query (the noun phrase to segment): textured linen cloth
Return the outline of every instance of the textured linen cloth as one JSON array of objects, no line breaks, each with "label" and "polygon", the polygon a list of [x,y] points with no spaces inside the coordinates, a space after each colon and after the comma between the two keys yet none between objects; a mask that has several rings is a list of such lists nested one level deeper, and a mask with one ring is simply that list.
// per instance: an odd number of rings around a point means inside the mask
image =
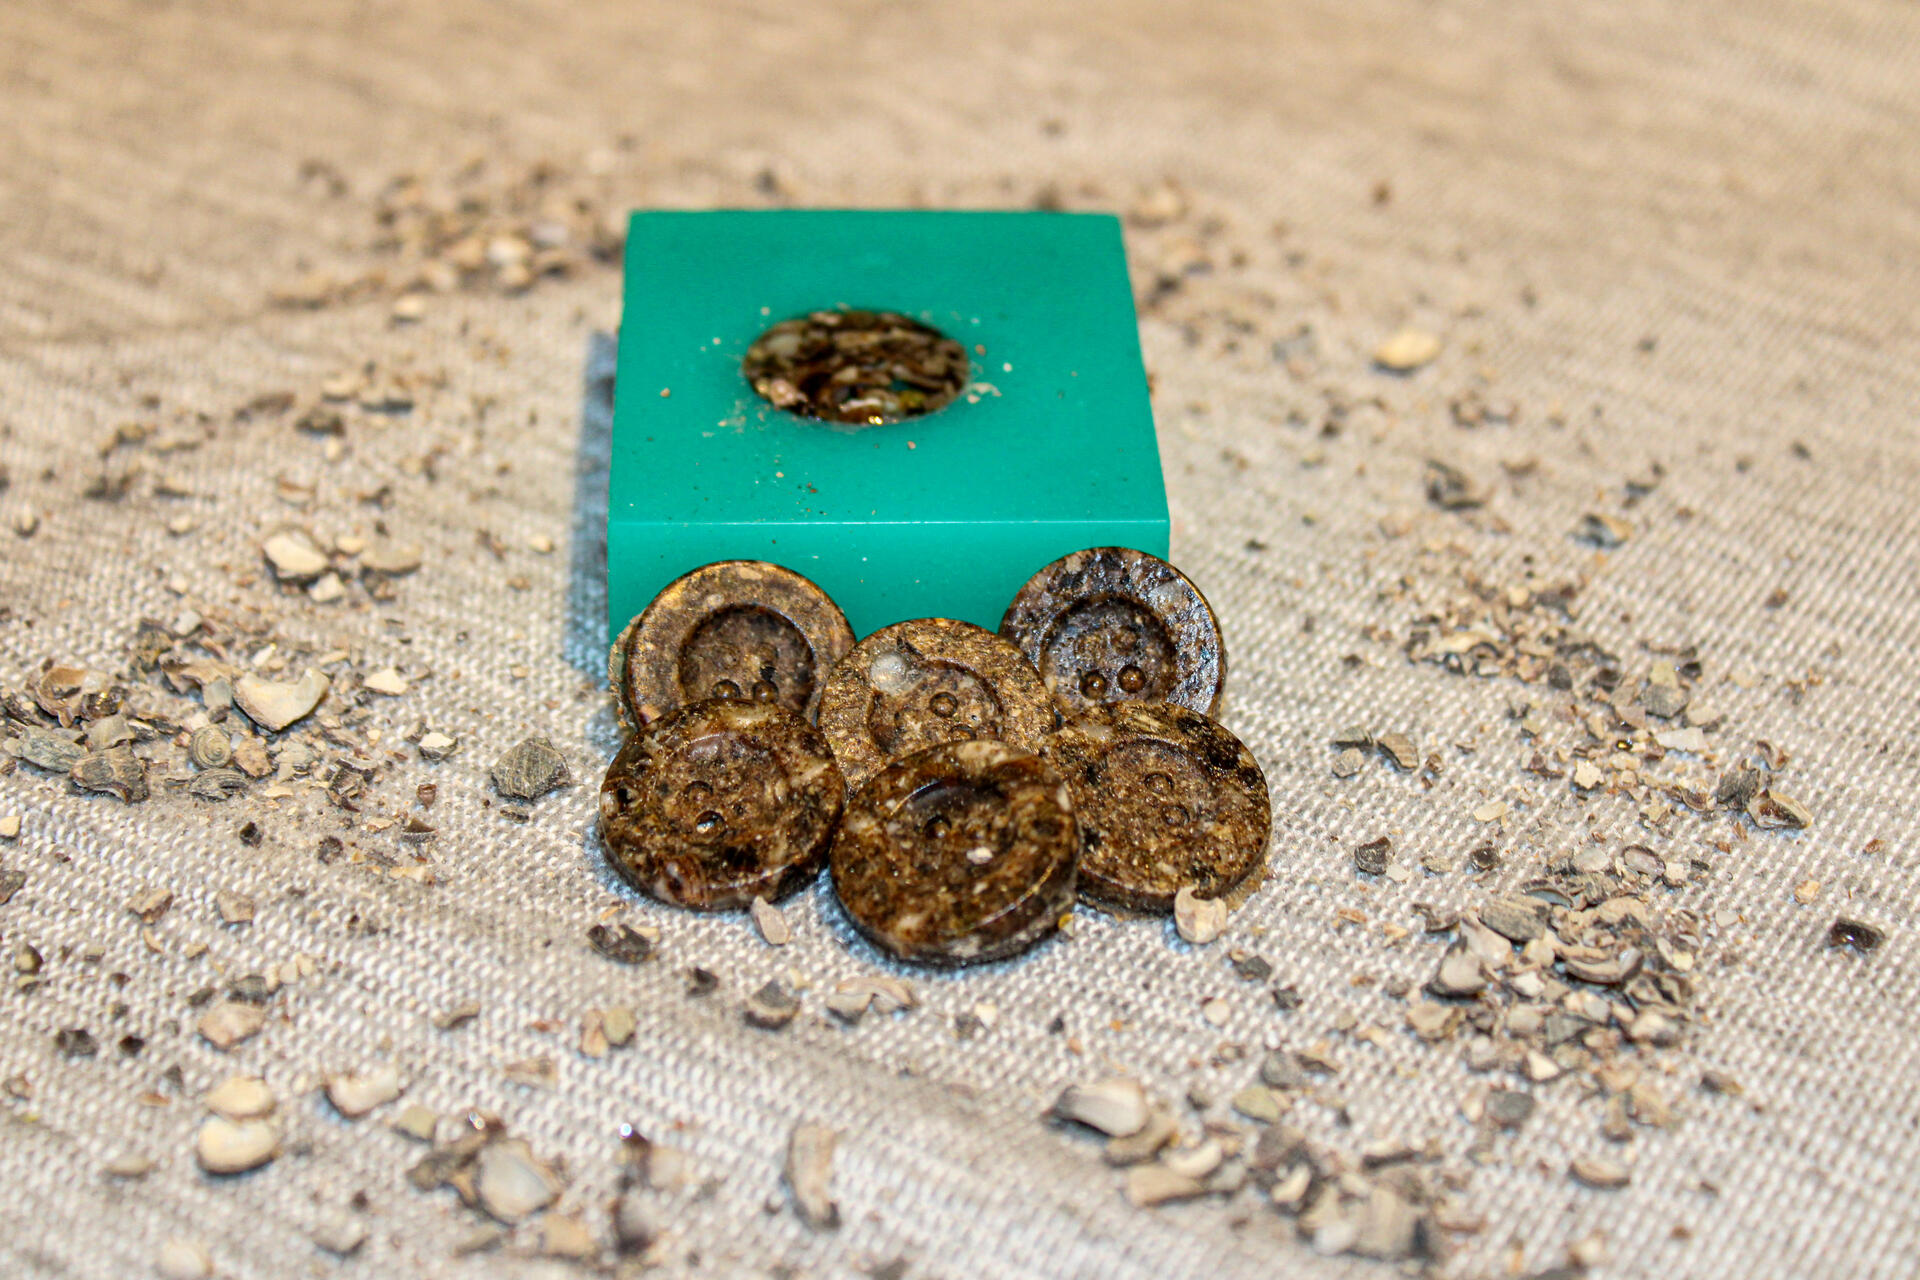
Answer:
[{"label": "textured linen cloth", "polygon": [[[1250,1079],[1262,1050],[1328,1042],[1346,1112],[1302,1101],[1288,1118],[1331,1147],[1436,1140],[1478,1230],[1447,1233],[1444,1275],[1534,1274],[1601,1234],[1600,1275],[1911,1276],[1920,1258],[1920,1047],[1915,713],[1920,694],[1920,12],[1904,4],[1125,3],[772,5],[15,3],[0,25],[0,685],[18,691],[47,660],[121,672],[141,619],[221,618],[237,665],[324,662],[335,686],[315,716],[272,740],[315,757],[220,804],[187,796],[179,746],[144,742],[155,794],[132,806],[24,764],[0,779],[0,814],[23,819],[0,864],[28,881],[0,911],[0,941],[43,954],[42,983],[1,997],[0,1142],[0,1275],[145,1275],[170,1239],[200,1244],[224,1276],[575,1274],[530,1224],[467,1256],[479,1215],[405,1177],[424,1149],[386,1124],[403,1105],[492,1113],[568,1178],[560,1204],[605,1241],[624,1123],[688,1153],[688,1185],[652,1195],[666,1274],[1148,1277],[1386,1274],[1391,1263],[1320,1255],[1253,1192],[1151,1210],[1129,1206],[1096,1144],[1041,1119],[1065,1083],[1135,1074],[1193,1129]],[[1231,655],[1226,721],[1267,769],[1276,814],[1271,876],[1211,948],[1187,948],[1162,924],[1081,913],[1073,937],[978,973],[914,975],[921,1007],[841,1027],[822,1003],[837,980],[890,968],[854,937],[824,884],[788,905],[793,943],[771,949],[742,917],[700,918],[641,901],[607,872],[592,828],[597,780],[618,739],[603,687],[606,372],[621,280],[595,261],[526,289],[436,293],[411,323],[370,273],[406,274],[376,213],[397,176],[494,200],[541,165],[595,206],[1060,206],[1134,211],[1129,233],[1180,564],[1217,606]],[[1388,980],[1425,981],[1439,955],[1409,904],[1464,908],[1590,844],[1710,865],[1656,902],[1705,921],[1692,1022],[1657,1062],[1676,1120],[1609,1144],[1584,1077],[1538,1084],[1535,1116],[1474,1161],[1461,1048],[1407,1035]],[[1696,693],[1724,714],[1690,786],[1765,742],[1812,827],[1778,832],[1684,810],[1650,828],[1632,799],[1534,775],[1510,704],[1546,687],[1460,676],[1402,653],[1418,619],[1478,580],[1498,588],[1577,579],[1580,625],[1638,680],[1661,650],[1698,646]],[[318,604],[264,569],[261,540],[285,528],[420,546],[419,571]],[[285,1152],[259,1172],[219,1181],[194,1167],[201,1092],[237,1070],[263,1074],[279,1095]],[[835,1127],[838,1231],[813,1233],[785,1205],[779,1171],[799,1121]],[[194,992],[269,970],[284,978],[261,1034],[223,1054],[195,1035]],[[578,781],[511,818],[486,771],[528,733],[550,735]],[[1445,765],[1424,781],[1376,759],[1339,781],[1329,738],[1351,724],[1407,733]],[[325,1074],[390,1063],[405,1076],[402,1100],[354,1122],[315,1092]],[[404,385],[411,405],[347,402],[339,437],[292,425],[345,376]],[[775,976],[803,981],[801,1018],[781,1033],[747,1027],[740,1002]],[[622,968],[584,943],[601,919],[658,928],[657,955]],[[635,1043],[596,1059],[577,1052],[581,1018],[615,1004],[637,1010]],[[1439,358],[1405,378],[1372,367],[1375,345],[1406,326],[1441,338]],[[1291,1014],[1225,964],[1230,947],[1258,951],[1300,995]],[[1487,498],[1464,512],[1427,501],[1428,459],[1458,467]],[[1385,834],[1414,881],[1361,883],[1350,850]],[[1633,1170],[1625,1189],[1593,1191],[1566,1176],[1572,1157],[1604,1151]],[[313,785],[354,752],[375,771],[350,812]],[[345,1213],[370,1233],[347,1259],[316,1248],[313,1232]],[[1419,861],[1489,843],[1500,868],[1429,875]],[[1631,536],[1604,552],[1575,536],[1588,512],[1625,520]],[[1886,931],[1871,955],[1826,945],[1840,916]],[[406,736],[423,725],[459,739],[451,759],[423,761]],[[173,891],[172,910],[145,929],[126,904],[149,887]],[[216,891],[252,897],[251,924],[222,924]],[[549,1084],[514,1084],[505,1065],[546,1056]],[[100,1051],[63,1057],[55,1033],[84,1026]],[[411,687],[378,696],[359,677],[392,665]],[[720,976],[713,996],[684,995],[689,965]],[[103,1172],[130,1154],[156,1162],[144,1179]],[[432,1018],[471,1000],[479,1015],[449,1031]],[[420,845],[400,839],[409,814],[438,829]],[[1737,1080],[1738,1096],[1700,1091],[1705,1072]]]}]

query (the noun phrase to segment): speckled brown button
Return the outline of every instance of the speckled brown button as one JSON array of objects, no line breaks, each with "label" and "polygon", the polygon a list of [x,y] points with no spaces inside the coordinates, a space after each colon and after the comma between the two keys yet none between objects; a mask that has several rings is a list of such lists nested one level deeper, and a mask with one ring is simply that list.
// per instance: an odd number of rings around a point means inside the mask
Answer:
[{"label": "speckled brown button", "polygon": [[627,727],[643,724],[676,707],[707,698],[730,698],[775,703],[810,719],[815,718],[828,671],[853,646],[853,634],[838,606],[816,585],[794,571],[763,561],[739,560],[708,564],[670,583],[623,631],[609,654],[609,680]]},{"label": "speckled brown button", "polygon": [[997,739],[1024,750],[1037,750],[1056,722],[1055,711],[1035,670],[1011,644],[974,624],[949,619],[919,619],[893,624],[866,637],[832,670],[821,704],[819,721],[851,786],[858,786],[887,761],[943,742],[971,739]]},{"label": "speckled brown button", "polygon": [[1048,743],[1046,756],[1068,782],[1081,828],[1080,894],[1090,900],[1135,910],[1170,911],[1179,890],[1190,886],[1202,899],[1249,892],[1263,874],[1271,817],[1267,785],[1254,757],[1234,735],[1205,715],[1170,703],[1124,702],[1091,709],[1067,721]]},{"label": "speckled brown button", "polygon": [[776,323],[749,345],[741,370],[757,394],[775,406],[800,415],[852,426],[880,425],[932,413],[951,403],[969,384],[970,364],[964,345],[921,322],[896,312],[863,310],[824,310]]},{"label": "speckled brown button", "polygon": [[858,929],[884,951],[910,962],[952,966],[1000,959],[1027,949],[1054,931],[1073,903],[1078,839],[1070,795],[1061,777],[1038,756],[992,740],[939,745],[893,762],[853,793],[831,853],[834,890]]},{"label": "speckled brown button", "polygon": [[757,895],[774,899],[805,886],[822,868],[845,797],[844,781],[819,730],[775,704],[711,698],[666,714],[633,734],[609,766],[600,796],[600,825],[612,866],[636,887],[666,903],[707,910],[747,907]]},{"label": "speckled brown button", "polygon": [[1105,547],[1075,552],[1042,568],[1020,589],[1003,618],[999,632],[1023,651],[1068,713],[1123,700],[1167,701],[1212,715],[1225,682],[1226,657],[1216,619],[1203,596],[1178,569],[1151,554],[1127,548]]}]

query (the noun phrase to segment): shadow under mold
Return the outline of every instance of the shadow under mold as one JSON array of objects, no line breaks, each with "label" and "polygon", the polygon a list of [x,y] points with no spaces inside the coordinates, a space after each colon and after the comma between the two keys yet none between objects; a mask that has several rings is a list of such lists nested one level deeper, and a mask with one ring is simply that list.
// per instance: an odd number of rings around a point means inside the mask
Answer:
[{"label": "shadow under mold", "polygon": [[565,661],[590,677],[605,678],[606,667],[608,546],[607,525],[617,339],[611,332],[594,331],[588,337],[583,368],[579,442],[576,454],[576,475],[569,586],[562,643]]}]

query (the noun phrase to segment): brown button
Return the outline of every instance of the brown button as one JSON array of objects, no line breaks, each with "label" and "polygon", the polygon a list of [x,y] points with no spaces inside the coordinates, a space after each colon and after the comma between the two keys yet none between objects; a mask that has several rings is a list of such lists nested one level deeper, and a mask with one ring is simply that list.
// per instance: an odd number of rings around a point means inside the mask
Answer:
[{"label": "brown button", "polygon": [[757,895],[775,899],[810,883],[823,864],[846,796],[843,779],[820,732],[801,718],[773,704],[714,699],[668,713],[637,731],[619,751],[608,770],[600,796],[601,830],[612,866],[639,889],[666,902],[707,911],[748,906]]},{"label": "brown button", "polygon": [[711,697],[774,703],[814,720],[828,671],[853,646],[853,634],[838,606],[817,586],[796,572],[764,561],[736,560],[704,565],[669,584],[619,635],[609,657],[609,680],[627,727],[643,724],[679,706]]},{"label": "brown button", "polygon": [[1015,644],[1038,669],[1049,690],[1069,713],[1124,700],[1172,702],[1210,715],[1216,709],[1225,680],[1226,658],[1217,622],[1204,597],[1180,571],[1157,557],[1130,548],[1104,547],[1075,552],[1042,568],[1020,589],[1002,620],[999,633]]},{"label": "brown button", "polygon": [[1204,715],[1173,704],[1127,702],[1093,709],[1069,720],[1049,741],[1046,756],[1068,782],[1082,831],[1079,886],[1083,898],[1135,910],[1170,911],[1178,890],[1189,887],[1203,899],[1251,889],[1263,872],[1271,818],[1266,780],[1251,754],[1233,734]]},{"label": "brown button", "polygon": [[919,619],[893,624],[865,637],[833,670],[820,706],[820,723],[851,786],[858,786],[887,761],[943,742],[971,739],[998,739],[1021,749],[1037,751],[1057,720],[1041,680],[1027,661],[1010,643],[973,624],[949,619]]},{"label": "brown button", "polygon": [[749,346],[741,370],[758,395],[777,407],[807,417],[856,426],[878,425],[932,413],[951,403],[970,382],[970,363],[963,344],[912,318],[895,312],[822,310],[774,324]]},{"label": "brown button", "polygon": [[1070,796],[1060,776],[1038,756],[992,740],[943,744],[893,762],[852,794],[830,859],[836,893],[858,929],[879,947],[902,960],[935,965],[959,965],[999,959],[1023,951],[1054,931],[1073,903],[1078,839]]}]

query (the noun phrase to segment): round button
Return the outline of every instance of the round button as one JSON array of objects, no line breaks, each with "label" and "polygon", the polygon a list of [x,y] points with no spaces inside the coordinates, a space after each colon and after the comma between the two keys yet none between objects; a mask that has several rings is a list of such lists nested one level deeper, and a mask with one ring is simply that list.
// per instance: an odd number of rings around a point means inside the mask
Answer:
[{"label": "round button", "polygon": [[839,608],[818,586],[795,572],[768,562],[737,560],[704,565],[669,584],[619,635],[609,657],[609,680],[627,727],[643,724],[679,706],[710,698],[772,703],[810,719],[816,718],[828,671],[854,645],[852,632]]},{"label": "round button", "polygon": [[642,727],[626,742],[609,766],[600,794],[600,825],[611,865],[631,884],[664,902],[704,910],[746,907],[759,895],[773,900],[803,887],[819,873],[843,806],[846,787],[826,741],[815,727],[776,704],[712,698],[674,711]]},{"label": "round button", "polygon": [[1068,720],[1047,744],[1046,756],[1068,782],[1082,834],[1079,887],[1082,898],[1133,910],[1171,911],[1178,890],[1191,887],[1198,897],[1211,898],[1251,889],[1264,871],[1271,816],[1266,780],[1252,755],[1234,735],[1206,716],[1175,704],[1126,702],[1092,709]]},{"label": "round button", "polygon": [[924,415],[948,406],[969,384],[970,362],[962,344],[923,323],[896,312],[863,310],[822,310],[774,324],[749,346],[741,370],[757,394],[774,406],[802,416],[852,426],[880,425]]},{"label": "round button", "polygon": [[917,619],[887,626],[860,641],[829,675],[818,719],[851,786],[857,786],[888,761],[950,740],[997,739],[1026,750],[1037,750],[1057,719],[1043,684],[1027,660],[1010,643],[973,624],[949,619]]},{"label": "round button", "polygon": [[1062,778],[1038,756],[995,741],[964,741],[937,746],[897,760],[874,775],[851,796],[830,860],[835,891],[859,931],[885,951],[908,962],[951,966],[995,960],[1026,950],[1053,932],[1073,904],[1078,836],[1070,795]]},{"label": "round button", "polygon": [[1051,693],[1069,713],[1120,701],[1172,702],[1209,715],[1216,709],[1225,680],[1225,653],[1216,618],[1203,596],[1179,570],[1155,556],[1130,548],[1106,547],[1079,551],[1045,566],[1022,587],[1004,615],[999,632],[1018,647],[1037,668]]}]

